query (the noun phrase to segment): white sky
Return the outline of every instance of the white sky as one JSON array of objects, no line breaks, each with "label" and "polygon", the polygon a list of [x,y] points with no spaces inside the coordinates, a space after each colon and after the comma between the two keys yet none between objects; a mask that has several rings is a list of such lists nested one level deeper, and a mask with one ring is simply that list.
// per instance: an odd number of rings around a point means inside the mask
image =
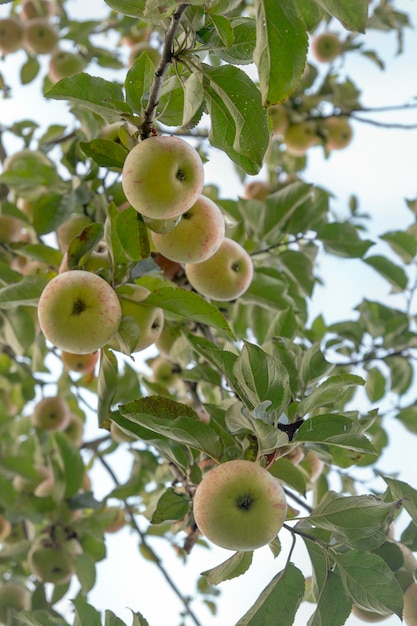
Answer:
[{"label": "white sky", "polygon": [[[359,198],[361,210],[372,215],[372,236],[409,225],[413,220],[403,199],[417,197],[416,163],[417,159],[417,131],[387,130],[356,122],[354,143],[347,149],[334,154],[325,161],[319,148],[312,150],[305,179],[328,188],[338,195],[331,204],[338,213],[345,216],[348,196],[354,192]],[[141,611],[152,626],[178,626],[181,607],[156,568],[137,554],[137,538],[131,531],[125,529],[107,539],[108,559],[98,565],[98,581],[89,599],[99,610],[110,608],[127,623],[131,624],[131,614],[127,607]],[[362,104],[377,107],[411,102],[416,97],[415,66],[417,55],[416,30],[406,32],[405,46],[406,54],[396,57],[396,43],[393,35],[371,33],[368,38],[368,47],[378,50],[387,63],[387,71],[381,72],[372,63],[355,54],[348,55],[346,69],[364,90]],[[389,298],[389,287],[372,271],[359,262],[329,257],[320,262],[319,270],[326,286],[317,288],[311,307],[312,316],[322,312],[327,322],[350,318],[353,307],[365,296],[371,299]],[[269,581],[285,564],[291,539],[284,529],[279,535],[283,544],[282,555],[275,561],[267,547],[256,551],[253,565],[245,576],[222,584],[217,616],[212,618],[207,610],[196,602],[194,608],[204,626],[231,626],[246,612]],[[13,99],[0,101],[0,123],[7,125],[13,121],[33,117],[42,124],[58,123],[69,120],[65,103],[42,100],[37,84],[21,88],[13,74],[24,59],[24,54],[19,52],[0,64],[0,70],[13,88]],[[185,567],[161,539],[152,543],[184,594],[194,594],[196,580],[200,572],[218,564],[230,556],[230,552],[215,548],[211,550],[194,549]],[[383,460],[384,471],[395,472],[417,489],[415,462],[415,438],[399,427],[390,429],[391,445]],[[207,183],[220,184],[224,197],[236,197],[243,190],[226,158],[216,153],[205,167]],[[108,11],[102,0],[71,0],[70,5],[76,17],[94,18]],[[416,111],[369,116],[374,119],[404,123],[417,122]],[[106,476],[98,469],[94,474],[94,488],[98,498],[107,493],[109,486]],[[412,21],[417,26],[417,3],[413,0],[402,0],[395,5],[412,15]],[[309,566],[300,541],[292,559],[309,574]],[[305,626],[312,606],[303,603],[294,626]],[[114,456],[119,479],[126,471],[126,461]],[[398,618],[393,617],[382,622],[388,626],[400,625]],[[354,626],[363,623],[351,616],[345,625]],[[88,426],[93,437],[97,433],[93,417]],[[0,17],[7,14],[7,6],[0,6]],[[94,74],[97,68],[91,67],[87,70]],[[230,170],[230,175],[225,180],[224,172]]]}]

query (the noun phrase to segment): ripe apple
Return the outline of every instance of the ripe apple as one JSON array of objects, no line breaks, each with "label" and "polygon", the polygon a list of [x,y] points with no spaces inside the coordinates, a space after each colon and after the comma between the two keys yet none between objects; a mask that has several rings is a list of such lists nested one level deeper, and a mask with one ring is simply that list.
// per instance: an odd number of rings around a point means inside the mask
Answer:
[{"label": "ripe apple", "polygon": [[342,45],[338,35],[333,32],[324,32],[314,37],[312,41],[311,48],[313,54],[318,61],[323,62],[331,62],[337,58],[342,50]]},{"label": "ripe apple", "polygon": [[33,543],[28,554],[28,564],[30,569],[34,575],[44,582],[50,582],[56,584],[63,584],[69,582],[74,573],[74,561],[76,556],[82,553],[82,549],[80,544],[76,538],[66,537],[61,531],[56,537],[54,533],[44,534],[38,537]]},{"label": "ripe apple", "polygon": [[99,357],[99,352],[97,351],[91,353],[83,354],[77,354],[61,351],[61,360],[63,364],[65,369],[71,371],[79,373],[84,375],[92,373],[94,370]]},{"label": "ripe apple", "polygon": [[264,201],[271,192],[271,188],[270,184],[263,181],[253,181],[245,183],[243,193],[243,197],[246,199],[254,199]]},{"label": "ripe apple", "polygon": [[403,619],[406,626],[417,626],[417,583],[413,582],[405,591],[403,595],[404,599]]},{"label": "ripe apple", "polygon": [[224,217],[218,205],[201,194],[189,210],[183,213],[177,226],[171,231],[165,234],[151,233],[152,240],[157,250],[168,259],[181,263],[199,263],[208,259],[218,250],[225,236],[225,222]]},{"label": "ripe apple", "polygon": [[189,143],[182,139],[174,136],[155,136],[144,140],[137,144],[129,153],[125,161],[122,173],[122,183],[125,194],[131,205],[140,213],[147,217],[161,220],[174,218],[184,213],[195,203],[202,190],[204,179],[204,173],[202,161],[198,153]]},{"label": "ripe apple", "polygon": [[119,296],[122,316],[120,325],[116,334],[109,343],[110,348],[129,354],[143,350],[153,344],[158,338],[163,328],[164,318],[163,309],[149,305],[143,302],[149,294],[149,290],[142,286],[131,283],[123,286],[122,290],[119,291]]},{"label": "ripe apple", "polygon": [[2,582],[0,586],[0,624],[15,624],[14,614],[23,611],[28,611],[31,607],[31,594],[27,588],[20,584],[12,581]]},{"label": "ripe apple", "polygon": [[130,52],[128,59],[128,67],[132,66],[135,60],[143,53],[147,53],[155,68],[157,68],[161,58],[161,54],[156,48],[152,46],[146,41],[138,42],[131,47]]},{"label": "ripe apple", "polygon": [[371,623],[375,623],[383,621],[390,616],[384,616],[372,611],[369,611],[355,605],[352,605],[352,614],[354,615],[364,622]]},{"label": "ripe apple", "polygon": [[215,254],[204,262],[196,264],[185,264],[185,273],[192,287],[203,296],[220,301],[230,301],[240,297],[248,288],[253,278],[253,266],[251,258],[247,251],[240,244],[229,238],[225,237],[221,245]]},{"label": "ripe apple", "polygon": [[5,55],[15,52],[23,47],[24,32],[24,28],[20,21],[14,17],[0,18],[0,54]]},{"label": "ripe apple", "polygon": [[240,551],[250,551],[265,545],[272,541],[281,528],[285,520],[287,508],[285,493],[281,484],[275,477],[257,463],[245,460],[233,460],[218,465],[207,472],[198,486],[193,500],[193,510],[195,521],[199,529],[211,542],[226,549]]},{"label": "ripe apple", "polygon": [[24,221],[18,218],[11,215],[4,214],[0,216],[0,244],[7,243],[14,243],[22,240],[26,231],[25,230],[26,225]]},{"label": "ripe apple", "polygon": [[64,398],[56,396],[42,398],[35,406],[31,418],[32,424],[38,428],[52,432],[59,430],[64,430],[69,425],[71,413],[68,404]]},{"label": "ripe apple", "polygon": [[282,104],[276,104],[268,107],[267,111],[272,123],[272,131],[273,137],[278,137],[283,136],[287,129],[289,125],[289,119],[288,114],[285,108]]},{"label": "ripe apple", "polygon": [[35,54],[49,54],[54,50],[59,40],[59,33],[53,24],[51,24],[47,18],[34,18],[27,22],[24,29],[24,45],[29,51]]},{"label": "ripe apple", "polygon": [[66,77],[82,72],[86,65],[86,60],[79,54],[58,48],[52,52],[49,63],[49,70],[48,75],[51,82],[56,82]]},{"label": "ripe apple", "polygon": [[23,0],[21,11],[21,15],[24,19],[29,20],[40,17],[46,18],[47,17],[51,17],[53,13],[53,4],[48,0]]},{"label": "ripe apple", "polygon": [[57,275],[48,283],[41,294],[38,309],[38,316],[40,327],[46,338],[54,345],[64,351],[79,354],[85,354],[93,352],[103,347],[112,339],[119,327],[122,313],[120,303],[115,291],[104,279],[93,273],[82,270],[71,270]]},{"label": "ripe apple", "polygon": [[326,150],[339,150],[348,146],[351,142],[353,134],[353,130],[347,117],[332,116],[324,120],[324,131],[326,136],[325,143]]},{"label": "ripe apple", "polygon": [[291,124],[286,131],[283,138],[289,153],[295,156],[303,156],[309,148],[317,144],[318,143],[317,126],[315,122],[311,120],[307,120],[302,122]]}]

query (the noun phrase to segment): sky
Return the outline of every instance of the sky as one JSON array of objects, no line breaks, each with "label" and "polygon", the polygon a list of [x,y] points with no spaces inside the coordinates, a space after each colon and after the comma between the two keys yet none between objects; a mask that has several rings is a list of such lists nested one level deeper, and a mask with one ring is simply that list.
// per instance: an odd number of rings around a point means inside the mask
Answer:
[{"label": "sky", "polygon": [[[347,200],[352,192],[358,196],[362,211],[372,214],[369,237],[409,225],[414,219],[405,204],[405,198],[417,198],[417,131],[379,128],[366,123],[354,122],[354,142],[345,150],[335,153],[326,161],[320,148],[311,149],[305,179],[332,190],[336,195],[332,201],[332,208],[340,216],[346,215]],[[127,527],[107,539],[108,558],[98,565],[98,582],[88,598],[100,610],[110,608],[128,624],[132,621],[129,608],[141,611],[153,626],[177,626],[181,607],[156,568],[137,555],[137,538]],[[406,32],[405,46],[406,54],[396,57],[396,43],[393,35],[373,32],[368,39],[369,47],[379,50],[388,65],[383,73],[372,63],[355,54],[348,55],[346,69],[365,90],[362,103],[369,107],[402,104],[416,99],[415,63],[417,52],[416,30]],[[357,261],[326,257],[321,260],[318,269],[325,285],[316,289],[310,308],[311,319],[321,312],[327,322],[351,318],[353,309],[364,296],[371,299],[384,299],[391,304],[398,301],[390,295],[388,285],[374,272]],[[289,533],[283,530],[280,535],[283,546],[282,554],[275,560],[267,547],[256,551],[253,564],[245,576],[222,584],[217,616],[212,618],[207,610],[195,602],[195,610],[204,626],[231,626],[246,612],[269,581],[285,564],[291,542]],[[39,97],[38,85],[20,87],[12,69],[13,62],[17,68],[23,57],[19,54],[0,63],[0,70],[12,84],[14,99],[0,101],[0,123],[7,124],[17,119],[30,118],[33,114],[43,125],[69,119],[66,104],[54,101],[48,102]],[[194,594],[197,575],[227,559],[231,553],[219,548],[194,550],[184,566],[173,551],[156,538],[152,545],[163,558],[165,566],[174,576],[184,594]],[[390,428],[391,446],[382,458],[385,472],[395,472],[417,489],[415,462],[415,438],[398,428]],[[206,183],[221,183],[222,197],[236,198],[242,192],[242,186],[226,158],[217,152],[205,166]],[[69,5],[76,15],[95,18],[108,10],[102,0],[72,0]],[[375,120],[388,122],[417,123],[417,113],[412,111],[368,115]],[[94,472],[93,485],[98,498],[108,492],[108,478],[98,469]],[[301,543],[297,542],[293,560],[309,574],[309,565]],[[415,0],[403,0],[396,5],[411,15],[413,23],[417,26],[417,4]],[[312,607],[304,602],[293,626],[305,626]],[[116,472],[121,481],[128,470],[128,460],[115,456]],[[397,626],[400,621],[394,617],[382,622],[387,626]],[[358,626],[362,622],[350,616],[346,626]],[[87,425],[95,433],[94,415]],[[7,14],[6,6],[0,6],[0,16]],[[95,68],[87,70],[94,74]]]}]

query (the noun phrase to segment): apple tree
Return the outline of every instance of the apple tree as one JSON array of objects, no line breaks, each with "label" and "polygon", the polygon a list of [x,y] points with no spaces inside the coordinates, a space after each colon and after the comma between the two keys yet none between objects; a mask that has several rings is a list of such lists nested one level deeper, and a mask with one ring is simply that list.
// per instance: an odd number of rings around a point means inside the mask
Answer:
[{"label": "apple tree", "polygon": [[[107,535],[127,525],[137,537],[138,557],[162,571],[169,590],[183,601],[182,624],[203,624],[207,610],[216,613],[216,599],[224,581],[245,576],[256,548],[267,545],[278,564],[275,576],[237,624],[291,626],[303,601],[312,605],[309,626],[343,626],[351,613],[366,621],[380,621],[393,614],[410,626],[417,624],[417,490],[384,470],[381,456],[388,443],[386,421],[393,416],[409,436],[417,433],[414,362],[417,344],[414,314],[417,199],[407,199],[411,226],[379,235],[391,252],[376,253],[354,194],[343,218],[333,210],[333,192],[305,176],[309,156],[320,149],[331,161],[354,140],[352,122],[363,113],[362,94],[368,87],[343,71],[343,60],[354,54],[384,70],[378,51],[367,48],[368,32],[396,34],[400,54],[410,17],[391,0],[289,0],[283,3],[270,0],[101,0],[107,18],[81,20],[66,0],[0,0],[0,86],[4,99],[14,98],[8,74],[17,68],[22,86],[36,85],[46,102],[67,102],[71,123],[51,119],[47,126],[27,117],[0,126],[0,227],[0,623],[9,626],[124,625],[110,609],[103,616],[89,601],[98,563],[106,558]],[[327,324],[323,313],[312,318],[309,305],[320,280],[319,263],[331,263],[332,256],[360,262],[385,279],[403,304],[365,300],[342,321]],[[212,542],[230,550],[229,558],[198,577],[195,598],[184,598],[149,541],[156,536],[183,561]],[[217,184],[205,180],[205,167],[221,156],[240,183],[240,194],[225,198],[221,174]],[[121,483],[112,465],[115,451],[132,459],[130,475]],[[98,465],[108,474],[108,491],[99,498],[91,476]],[[303,543],[309,558],[308,569],[293,556],[295,544]],[[152,623],[152,617],[133,612],[133,626]],[[63,614],[59,601],[72,598],[74,614]]]}]

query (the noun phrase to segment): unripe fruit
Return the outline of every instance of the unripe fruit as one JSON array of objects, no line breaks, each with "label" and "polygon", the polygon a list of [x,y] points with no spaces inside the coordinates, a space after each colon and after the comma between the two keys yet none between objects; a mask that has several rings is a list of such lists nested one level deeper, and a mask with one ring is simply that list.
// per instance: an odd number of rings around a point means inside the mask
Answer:
[{"label": "unripe fruit", "polygon": [[251,258],[247,251],[239,244],[233,240],[225,237],[220,247],[214,255],[202,263],[185,265],[185,273],[192,287],[201,294],[209,298],[220,301],[230,301],[240,297],[248,288],[253,278],[253,266]]},{"label": "unripe fruit", "polygon": [[15,52],[23,47],[24,31],[24,27],[18,20],[12,17],[0,19],[0,54],[5,55]]},{"label": "unripe fruit", "polygon": [[64,433],[76,447],[80,447],[83,439],[84,431],[84,422],[79,416],[75,414],[71,414],[69,423],[65,430],[63,431]]},{"label": "unripe fruit", "polygon": [[0,585],[0,624],[14,624],[13,616],[17,613],[30,610],[31,606],[31,594],[27,588],[22,585],[8,580]]},{"label": "unripe fruit", "polygon": [[175,367],[172,362],[166,359],[161,356],[159,356],[152,362],[151,366],[153,373],[152,377],[153,381],[164,386],[168,388],[175,386],[178,379],[178,377],[175,371]]},{"label": "unripe fruit", "polygon": [[326,137],[325,140],[325,146],[327,150],[339,150],[348,146],[351,142],[353,134],[353,130],[348,120],[346,117],[333,116],[328,118],[324,121],[324,129]]},{"label": "unripe fruit", "polygon": [[17,474],[13,477],[12,482],[13,486],[15,490],[21,493],[33,494],[35,490],[39,483],[46,479],[50,477],[50,470],[46,467],[42,465],[36,465],[35,468],[37,474],[37,478],[27,478]]},{"label": "unripe fruit", "polygon": [[165,234],[151,233],[153,242],[157,250],[168,259],[181,263],[199,263],[208,259],[217,251],[221,244],[225,235],[225,220],[219,207],[210,199],[200,195],[191,208],[182,214],[179,224],[171,231]]},{"label": "unripe fruit", "polygon": [[53,13],[53,6],[51,0],[24,0],[22,5],[21,14],[24,19],[29,20],[42,17],[42,18],[51,17]]},{"label": "unripe fruit", "polygon": [[278,137],[283,136],[289,125],[289,118],[287,112],[285,108],[282,104],[277,104],[269,107],[267,111],[270,118],[271,119],[273,136]]},{"label": "unripe fruit", "polygon": [[244,184],[243,197],[246,199],[254,199],[264,201],[268,196],[271,192],[271,186],[267,183],[263,181],[252,181]]},{"label": "unripe fruit", "polygon": [[317,144],[318,143],[317,126],[315,122],[311,120],[293,124],[290,125],[284,134],[284,141],[289,153],[295,156],[303,156],[309,148]]},{"label": "unripe fruit", "polygon": [[121,529],[126,523],[125,513],[123,509],[115,506],[106,507],[103,513],[104,519],[109,521],[108,522],[103,530],[107,533],[114,533]]},{"label": "unripe fruit", "polygon": [[342,46],[338,34],[331,32],[325,32],[314,37],[312,41],[311,48],[313,54],[318,61],[323,62],[330,62],[337,58],[341,52]]},{"label": "unripe fruit", "polygon": [[55,397],[46,397],[41,400],[35,405],[31,418],[32,424],[38,428],[52,432],[59,430],[64,430],[69,425],[71,413],[69,406],[65,399],[57,396]]},{"label": "unripe fruit", "polygon": [[64,584],[69,582],[74,573],[74,561],[76,556],[82,553],[82,549],[77,539],[43,535],[34,542],[28,554],[28,564],[33,574],[37,576],[42,582],[50,582],[54,584]]},{"label": "unripe fruit", "polygon": [[26,25],[24,31],[24,45],[29,51],[35,54],[48,54],[55,48],[59,40],[59,34],[55,27],[45,18],[36,18],[29,21]]},{"label": "unripe fruit", "polygon": [[97,351],[91,353],[83,354],[75,354],[63,351],[61,353],[61,359],[64,366],[66,370],[72,371],[81,374],[85,375],[94,372],[95,367],[99,357],[99,352]]},{"label": "unripe fruit", "polygon": [[60,49],[56,49],[52,54],[50,59],[48,76],[52,82],[56,82],[66,77],[82,72],[86,65],[85,59],[78,54]]},{"label": "unripe fruit", "polygon": [[7,243],[12,243],[22,241],[23,237],[25,233],[25,223],[21,220],[13,216],[4,214],[5,215],[0,215],[0,244]]}]

